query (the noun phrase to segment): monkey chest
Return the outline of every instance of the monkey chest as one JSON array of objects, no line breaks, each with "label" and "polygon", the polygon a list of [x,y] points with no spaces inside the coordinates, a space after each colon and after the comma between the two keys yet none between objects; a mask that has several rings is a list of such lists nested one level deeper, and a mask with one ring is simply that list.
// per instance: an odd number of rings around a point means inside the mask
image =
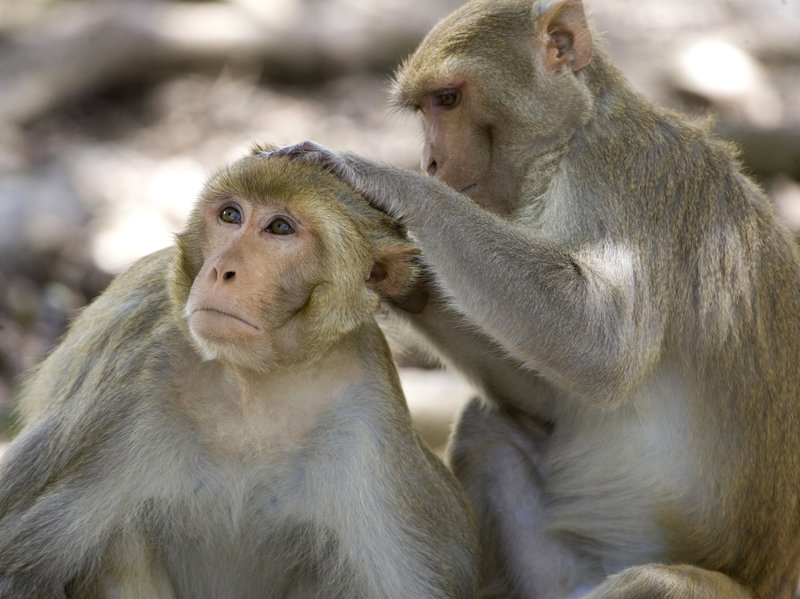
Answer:
[{"label": "monkey chest", "polygon": [[264,469],[228,468],[223,472],[208,468],[197,476],[194,490],[161,507],[161,515],[152,522],[151,534],[162,549],[166,570],[178,597],[208,598],[229,597],[233,599],[277,598],[296,595],[315,597],[315,590],[335,568],[344,573],[349,568],[340,558],[337,537],[312,508],[303,465],[290,462]]}]

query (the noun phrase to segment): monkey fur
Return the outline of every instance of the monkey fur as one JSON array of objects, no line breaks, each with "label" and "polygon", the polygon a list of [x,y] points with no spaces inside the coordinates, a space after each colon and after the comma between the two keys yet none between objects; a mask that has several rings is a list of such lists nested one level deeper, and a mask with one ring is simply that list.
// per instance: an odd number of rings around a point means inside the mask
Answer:
[{"label": "monkey fur", "polygon": [[800,564],[800,251],[763,193],[742,171],[731,146],[677,113],[656,106],[631,88],[599,45],[580,0],[472,0],[438,23],[398,71],[392,94],[397,105],[419,112],[425,132],[422,166],[428,177],[306,142],[278,151],[301,161],[320,162],[402,224],[419,243],[428,273],[419,296],[429,300],[403,316],[447,363],[470,378],[483,394],[462,413],[451,443],[450,461],[473,504],[482,537],[482,597],[539,599],[730,598],[789,599],[795,595]]},{"label": "monkey fur", "polygon": [[414,250],[397,226],[331,175],[317,168],[266,155],[264,147],[221,171],[208,182],[177,245],[139,260],[77,317],[65,339],[29,378],[19,406],[24,426],[0,462],[0,596],[4,599],[95,598],[184,599],[472,597],[476,586],[476,532],[467,502],[456,480],[415,434],[390,353],[373,316],[382,294],[399,292],[415,277]]}]

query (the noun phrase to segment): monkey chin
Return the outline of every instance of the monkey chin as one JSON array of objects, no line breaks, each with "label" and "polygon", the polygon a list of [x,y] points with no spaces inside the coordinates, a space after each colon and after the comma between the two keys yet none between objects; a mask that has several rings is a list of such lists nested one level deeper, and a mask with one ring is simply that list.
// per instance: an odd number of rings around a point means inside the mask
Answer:
[{"label": "monkey chin", "polygon": [[238,316],[211,309],[198,309],[191,313],[187,319],[190,333],[201,356],[206,360],[219,360],[257,370],[264,370],[269,362],[268,355],[272,353],[265,345],[263,332],[256,326]]},{"label": "monkey chin", "polygon": [[201,307],[193,310],[188,317],[189,325],[193,332],[203,338],[213,341],[236,343],[242,340],[246,341],[249,337],[261,335],[262,331],[258,326],[240,316],[214,308]]},{"label": "monkey chin", "polygon": [[274,369],[274,351],[264,343],[253,344],[255,343],[246,344],[206,339],[190,329],[191,334],[195,347],[204,361],[219,361],[227,364],[235,368],[262,374],[266,373]]}]

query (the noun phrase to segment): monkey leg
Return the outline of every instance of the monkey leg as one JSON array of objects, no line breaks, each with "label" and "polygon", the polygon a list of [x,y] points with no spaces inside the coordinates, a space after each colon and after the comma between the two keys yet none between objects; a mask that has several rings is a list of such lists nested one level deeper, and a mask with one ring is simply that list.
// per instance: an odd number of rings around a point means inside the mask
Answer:
[{"label": "monkey leg", "polygon": [[541,467],[537,460],[548,433],[527,423],[517,415],[483,404],[477,397],[469,403],[460,417],[450,446],[450,462],[471,500],[479,525],[483,558],[481,577],[481,597],[540,599],[559,599],[566,596],[582,582],[590,578],[579,556],[559,539],[544,530],[545,516]]},{"label": "monkey leg", "polygon": [[657,564],[649,564],[629,568],[616,575],[610,577],[598,587],[580,599],[752,599],[752,595],[729,577],[721,573],[687,565],[669,566]]}]

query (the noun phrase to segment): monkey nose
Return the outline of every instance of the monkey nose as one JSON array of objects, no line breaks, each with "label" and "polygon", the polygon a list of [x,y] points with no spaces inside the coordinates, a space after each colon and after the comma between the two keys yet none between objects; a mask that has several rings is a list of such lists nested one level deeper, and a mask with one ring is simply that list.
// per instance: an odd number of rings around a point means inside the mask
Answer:
[{"label": "monkey nose", "polygon": [[235,270],[221,269],[216,267],[212,267],[210,274],[212,281],[216,283],[218,282],[223,283],[231,281],[235,278],[236,274]]},{"label": "monkey nose", "polygon": [[438,166],[436,161],[434,160],[430,160],[425,170],[431,177],[435,176],[438,169]]}]

